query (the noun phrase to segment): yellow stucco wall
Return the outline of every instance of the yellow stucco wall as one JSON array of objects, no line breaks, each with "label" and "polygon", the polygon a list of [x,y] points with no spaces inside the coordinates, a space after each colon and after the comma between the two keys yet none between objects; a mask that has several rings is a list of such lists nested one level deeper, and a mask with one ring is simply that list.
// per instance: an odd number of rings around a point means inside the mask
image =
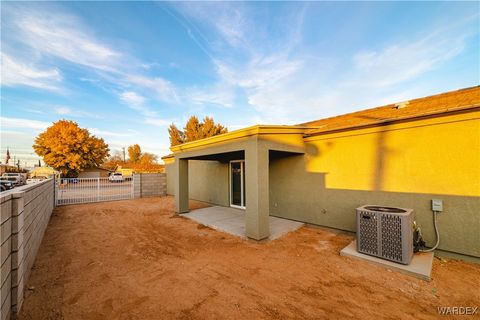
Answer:
[{"label": "yellow stucco wall", "polygon": [[388,126],[323,135],[306,139],[308,155],[308,160],[306,170],[310,172],[321,172],[326,174],[326,187],[335,189],[368,190],[399,192],[431,193],[467,196],[480,196],[480,111],[408,122]]},{"label": "yellow stucco wall", "polygon": [[270,162],[270,211],[273,215],[346,230],[355,231],[355,207],[366,204],[374,204],[414,208],[417,220],[421,225],[429,245],[435,242],[430,206],[431,199],[438,198],[444,200],[444,212],[439,214],[438,219],[441,236],[440,249],[480,257],[480,127],[479,112],[477,111],[380,127],[326,134],[306,139],[306,155],[277,159]]}]

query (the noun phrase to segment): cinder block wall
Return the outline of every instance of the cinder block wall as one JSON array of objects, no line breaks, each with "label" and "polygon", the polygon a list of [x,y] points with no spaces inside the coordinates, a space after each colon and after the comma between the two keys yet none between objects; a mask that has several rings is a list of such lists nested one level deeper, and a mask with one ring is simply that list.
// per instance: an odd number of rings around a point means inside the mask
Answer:
[{"label": "cinder block wall", "polygon": [[142,173],[140,174],[134,174],[134,197],[137,198],[146,197],[165,196],[167,191],[166,180],[166,173]]},{"label": "cinder block wall", "polygon": [[50,179],[45,181],[22,187],[6,192],[1,195],[1,278],[2,285],[1,290],[1,320],[9,319],[10,315],[18,312],[23,302],[24,287],[28,278],[54,206],[54,180]]},{"label": "cinder block wall", "polygon": [[0,262],[1,266],[0,279],[1,286],[0,295],[0,303],[1,307],[0,311],[1,315],[0,318],[2,320],[9,319],[11,307],[11,238],[12,214],[12,197],[11,193],[3,192],[0,197],[1,201],[0,214],[0,239],[1,243],[0,252]]}]

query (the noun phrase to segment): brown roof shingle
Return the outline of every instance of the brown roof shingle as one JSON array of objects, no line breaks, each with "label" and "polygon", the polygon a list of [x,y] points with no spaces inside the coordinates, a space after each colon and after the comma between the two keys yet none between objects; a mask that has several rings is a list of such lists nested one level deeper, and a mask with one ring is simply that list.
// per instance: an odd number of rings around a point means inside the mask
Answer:
[{"label": "brown roof shingle", "polygon": [[407,119],[465,109],[480,106],[480,86],[472,87],[448,92],[426,97],[406,101],[402,103],[392,104],[337,116],[299,124],[299,126],[316,127],[306,131],[306,134],[310,134],[351,128],[355,127],[372,125],[399,120]]}]

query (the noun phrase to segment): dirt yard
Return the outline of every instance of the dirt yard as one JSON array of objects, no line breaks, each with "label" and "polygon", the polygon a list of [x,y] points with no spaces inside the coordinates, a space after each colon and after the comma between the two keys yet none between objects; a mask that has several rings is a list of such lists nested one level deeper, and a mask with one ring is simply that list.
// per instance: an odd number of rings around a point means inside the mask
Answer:
[{"label": "dirt yard", "polygon": [[[54,212],[27,285],[26,298],[18,319],[320,319],[439,319],[437,306],[478,306],[480,299],[480,265],[452,260],[445,261],[434,259],[433,282],[427,282],[360,261],[340,256],[338,252],[352,240],[352,236],[316,228],[304,227],[277,240],[265,243],[243,240],[208,228],[174,214],[172,197],[132,200],[60,207]],[[192,202],[191,208],[203,207],[202,203]]]}]

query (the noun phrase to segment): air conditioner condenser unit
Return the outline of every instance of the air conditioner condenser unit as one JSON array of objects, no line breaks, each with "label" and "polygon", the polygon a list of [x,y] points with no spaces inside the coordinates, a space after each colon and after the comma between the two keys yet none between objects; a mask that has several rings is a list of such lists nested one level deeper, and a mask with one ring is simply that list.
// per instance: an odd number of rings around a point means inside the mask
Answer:
[{"label": "air conditioner condenser unit", "polygon": [[409,264],[413,256],[413,224],[414,220],[413,209],[409,209],[389,207],[373,205],[366,205],[356,209],[357,231],[357,251],[363,253],[403,264]]}]

